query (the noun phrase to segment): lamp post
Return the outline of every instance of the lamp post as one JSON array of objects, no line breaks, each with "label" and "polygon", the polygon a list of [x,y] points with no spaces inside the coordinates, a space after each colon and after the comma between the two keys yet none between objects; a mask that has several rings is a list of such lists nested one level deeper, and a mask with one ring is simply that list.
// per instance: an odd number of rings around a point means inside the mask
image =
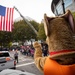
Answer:
[{"label": "lamp post", "polygon": [[62,0],[62,2],[63,12],[65,15],[65,9],[64,4],[64,0]]}]

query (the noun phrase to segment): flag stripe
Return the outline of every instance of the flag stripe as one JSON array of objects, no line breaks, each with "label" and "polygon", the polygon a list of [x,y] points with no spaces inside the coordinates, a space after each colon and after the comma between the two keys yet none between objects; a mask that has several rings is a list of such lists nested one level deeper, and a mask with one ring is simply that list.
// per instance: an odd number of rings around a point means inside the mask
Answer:
[{"label": "flag stripe", "polygon": [[2,30],[2,17],[0,15],[0,30]]},{"label": "flag stripe", "polygon": [[8,10],[8,21],[7,28],[7,32],[9,29],[9,13],[10,15],[9,10],[10,12],[9,8],[7,8]]},{"label": "flag stripe", "polygon": [[4,30],[7,30],[8,20],[8,9],[6,9],[6,29]]},{"label": "flag stripe", "polygon": [[2,31],[3,29],[4,17],[2,15]]},{"label": "flag stripe", "polygon": [[[12,8],[11,14],[12,12],[11,17],[12,15],[11,20],[11,25],[12,23],[11,27],[13,30],[13,22],[14,24],[13,19],[14,8]],[[12,30],[11,29],[11,31],[12,31]]]},{"label": "flag stripe", "polygon": [[3,27],[3,31],[5,28],[5,18],[4,16]]},{"label": "flag stripe", "polygon": [[6,31],[6,15],[5,18],[5,24],[4,31]]},{"label": "flag stripe", "polygon": [[9,31],[11,31],[11,9],[10,7],[9,19]]},{"label": "flag stripe", "polygon": [[9,21],[10,19],[9,23],[10,27],[9,25],[10,31],[12,31],[11,27],[12,25],[12,8],[10,8],[10,14],[9,19],[10,17]]}]

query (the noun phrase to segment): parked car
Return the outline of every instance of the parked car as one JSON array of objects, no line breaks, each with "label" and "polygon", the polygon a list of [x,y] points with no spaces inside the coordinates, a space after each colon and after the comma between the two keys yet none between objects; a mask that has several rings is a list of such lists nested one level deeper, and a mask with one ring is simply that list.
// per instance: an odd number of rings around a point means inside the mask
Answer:
[{"label": "parked car", "polygon": [[9,51],[0,51],[0,71],[1,71],[5,69],[16,69],[16,62],[10,55]]}]

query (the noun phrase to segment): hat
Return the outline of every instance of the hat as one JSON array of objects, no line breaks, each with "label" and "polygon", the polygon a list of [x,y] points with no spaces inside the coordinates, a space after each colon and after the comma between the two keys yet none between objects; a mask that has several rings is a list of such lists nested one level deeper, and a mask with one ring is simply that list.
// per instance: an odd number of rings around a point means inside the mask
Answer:
[{"label": "hat", "polygon": [[67,9],[66,13],[60,16],[54,17],[48,17],[45,13],[44,16],[44,25],[45,33],[47,37],[48,46],[49,50],[50,58],[55,59],[65,58],[70,57],[75,57],[75,43],[73,37],[74,32],[75,34],[75,24],[74,19],[70,11],[68,10]]}]

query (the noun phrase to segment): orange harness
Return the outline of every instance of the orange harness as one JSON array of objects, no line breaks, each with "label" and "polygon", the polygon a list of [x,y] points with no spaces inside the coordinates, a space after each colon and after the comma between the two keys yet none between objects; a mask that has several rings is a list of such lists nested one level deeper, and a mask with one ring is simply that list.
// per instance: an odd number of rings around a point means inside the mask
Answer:
[{"label": "orange harness", "polygon": [[61,65],[57,63],[57,62],[53,60],[48,57],[46,60],[44,67],[44,75],[75,75],[75,64],[71,65]]}]

